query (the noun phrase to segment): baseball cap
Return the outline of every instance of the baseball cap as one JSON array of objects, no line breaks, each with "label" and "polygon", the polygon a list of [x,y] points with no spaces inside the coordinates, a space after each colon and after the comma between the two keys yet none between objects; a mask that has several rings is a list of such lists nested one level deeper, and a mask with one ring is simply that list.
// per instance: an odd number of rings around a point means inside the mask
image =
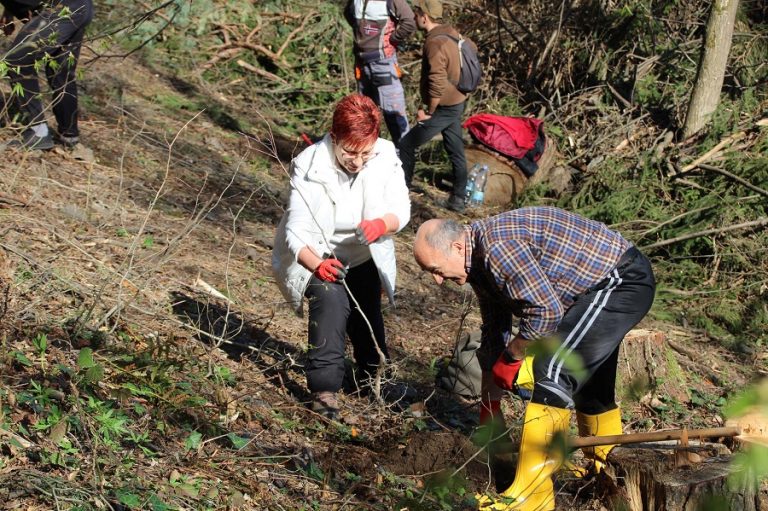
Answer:
[{"label": "baseball cap", "polygon": [[431,18],[435,20],[442,18],[443,10],[443,6],[441,0],[415,0],[414,5]]}]

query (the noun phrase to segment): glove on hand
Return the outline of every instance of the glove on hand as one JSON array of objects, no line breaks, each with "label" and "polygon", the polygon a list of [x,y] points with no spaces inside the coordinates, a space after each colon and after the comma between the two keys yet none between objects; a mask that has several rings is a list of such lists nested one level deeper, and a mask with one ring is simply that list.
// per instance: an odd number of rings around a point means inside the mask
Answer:
[{"label": "glove on hand", "polygon": [[359,242],[364,245],[368,245],[374,242],[384,234],[387,229],[386,224],[383,219],[378,218],[373,220],[363,220],[358,226],[356,230],[356,236]]},{"label": "glove on hand", "polygon": [[326,258],[318,265],[313,274],[319,279],[324,281],[333,283],[342,281],[346,276],[346,270],[342,262],[334,258]]},{"label": "glove on hand", "polygon": [[517,375],[523,363],[523,360],[515,360],[505,349],[495,363],[492,369],[493,379],[497,386],[505,390],[512,390]]}]

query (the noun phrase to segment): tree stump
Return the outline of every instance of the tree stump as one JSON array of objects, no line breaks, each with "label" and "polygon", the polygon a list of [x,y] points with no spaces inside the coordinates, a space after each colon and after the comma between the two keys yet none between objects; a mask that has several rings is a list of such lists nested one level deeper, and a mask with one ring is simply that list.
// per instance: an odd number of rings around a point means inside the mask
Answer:
[{"label": "tree stump", "polygon": [[681,403],[689,403],[688,384],[684,371],[681,370],[676,353],[668,344],[665,334],[659,331],[640,329],[633,329],[625,337],[620,348],[617,383],[617,396],[635,400],[652,399],[656,396],[662,396],[666,399],[673,399]]},{"label": "tree stump", "polygon": [[700,461],[681,466],[676,461],[675,444],[643,444],[615,447],[608,456],[608,464],[599,481],[618,500],[615,507],[635,511],[696,511],[704,509],[720,509],[734,511],[762,511],[765,503],[756,487],[731,488],[728,483],[728,477],[734,470],[731,464],[732,456],[727,448],[720,444],[700,444],[687,447]]}]

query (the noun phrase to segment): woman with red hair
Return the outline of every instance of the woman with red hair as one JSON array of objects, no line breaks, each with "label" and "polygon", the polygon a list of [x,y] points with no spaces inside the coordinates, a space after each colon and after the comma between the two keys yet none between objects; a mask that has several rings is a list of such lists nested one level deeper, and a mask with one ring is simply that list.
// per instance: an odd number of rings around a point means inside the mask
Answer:
[{"label": "woman with red hair", "polygon": [[345,371],[345,339],[349,336],[362,384],[374,376],[382,361],[379,352],[388,358],[381,307],[382,288],[393,302],[396,270],[394,243],[391,236],[406,225],[410,217],[410,202],[400,161],[391,142],[380,138],[380,111],[372,100],[365,96],[354,94],[343,98],[335,107],[331,130],[322,140],[306,149],[292,161],[289,204],[277,229],[272,259],[276,281],[288,303],[301,315],[304,296],[308,303],[308,363],[306,367],[307,382],[312,395],[312,409],[330,418],[338,416],[338,401],[336,395],[341,389]]}]

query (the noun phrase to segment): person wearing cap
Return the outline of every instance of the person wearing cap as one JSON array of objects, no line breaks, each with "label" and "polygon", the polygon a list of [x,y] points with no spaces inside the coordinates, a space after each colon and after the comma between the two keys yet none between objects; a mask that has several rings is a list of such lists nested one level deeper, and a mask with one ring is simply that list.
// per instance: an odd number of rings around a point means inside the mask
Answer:
[{"label": "person wearing cap", "polygon": [[54,137],[47,124],[41,99],[38,78],[39,67],[43,67],[53,96],[51,104],[57,124],[56,140],[66,146],[75,146],[79,141],[78,118],[78,94],[76,80],[76,68],[85,31],[93,16],[93,0],[0,0],[5,9],[0,23],[6,36],[14,32],[13,17],[19,18],[24,23],[4,59],[13,90],[13,98],[21,111],[26,127],[22,132],[20,140],[10,141],[9,146],[32,150],[46,150],[54,147]]},{"label": "person wearing cap", "polygon": [[450,160],[453,173],[453,192],[446,206],[455,211],[464,211],[464,196],[467,178],[467,168],[462,133],[461,118],[465,107],[466,95],[460,92],[454,84],[458,82],[461,70],[460,54],[456,42],[450,37],[459,38],[460,34],[452,27],[440,22],[443,15],[443,6],[439,0],[414,0],[414,11],[417,27],[426,33],[422,54],[420,88],[421,99],[425,107],[417,111],[416,124],[400,141],[399,148],[407,185],[411,188],[416,159],[416,150],[440,132],[443,136],[443,143]]},{"label": "person wearing cap", "polygon": [[381,304],[382,289],[393,303],[396,272],[395,247],[391,236],[406,226],[410,218],[410,200],[393,142],[380,138],[381,112],[371,99],[357,93],[342,98],[334,109],[331,131],[323,139],[301,152],[291,163],[290,194],[288,206],[276,231],[272,260],[275,281],[289,305],[300,315],[305,297],[308,304],[308,346],[306,370],[307,383],[312,395],[312,410],[329,418],[336,418],[339,412],[337,394],[341,389],[345,374],[345,340],[349,335],[358,369],[361,391],[365,391],[381,365],[381,355],[388,358]]},{"label": "person wearing cap", "polygon": [[393,141],[397,146],[402,136],[409,130],[404,91],[400,80],[402,73],[397,60],[397,47],[410,37],[416,29],[413,11],[405,0],[349,0],[344,12],[345,17],[353,29],[355,62],[355,75],[360,93],[369,97],[382,109],[383,117]]},{"label": "person wearing cap", "polygon": [[[528,354],[536,353],[532,361],[534,385],[531,399],[526,408],[516,472],[513,482],[496,499],[479,496],[480,510],[555,510],[555,499],[551,475],[563,465],[565,453],[549,449],[554,439],[568,432],[572,409],[576,411],[580,436],[622,434],[621,413],[614,397],[619,347],[626,333],[646,315],[654,299],[655,281],[650,262],[634,245],[605,225],[559,208],[539,206],[519,208],[463,226],[452,220],[432,219],[419,226],[412,249],[417,263],[441,285],[446,279],[460,285],[470,284],[478,298],[482,320],[481,344],[477,354],[482,371],[481,404],[486,414],[500,414],[499,401],[504,390],[512,389]],[[584,454],[594,462],[593,469],[599,472],[612,445],[593,448]],[[520,318],[517,334],[510,327],[513,315]]]}]

